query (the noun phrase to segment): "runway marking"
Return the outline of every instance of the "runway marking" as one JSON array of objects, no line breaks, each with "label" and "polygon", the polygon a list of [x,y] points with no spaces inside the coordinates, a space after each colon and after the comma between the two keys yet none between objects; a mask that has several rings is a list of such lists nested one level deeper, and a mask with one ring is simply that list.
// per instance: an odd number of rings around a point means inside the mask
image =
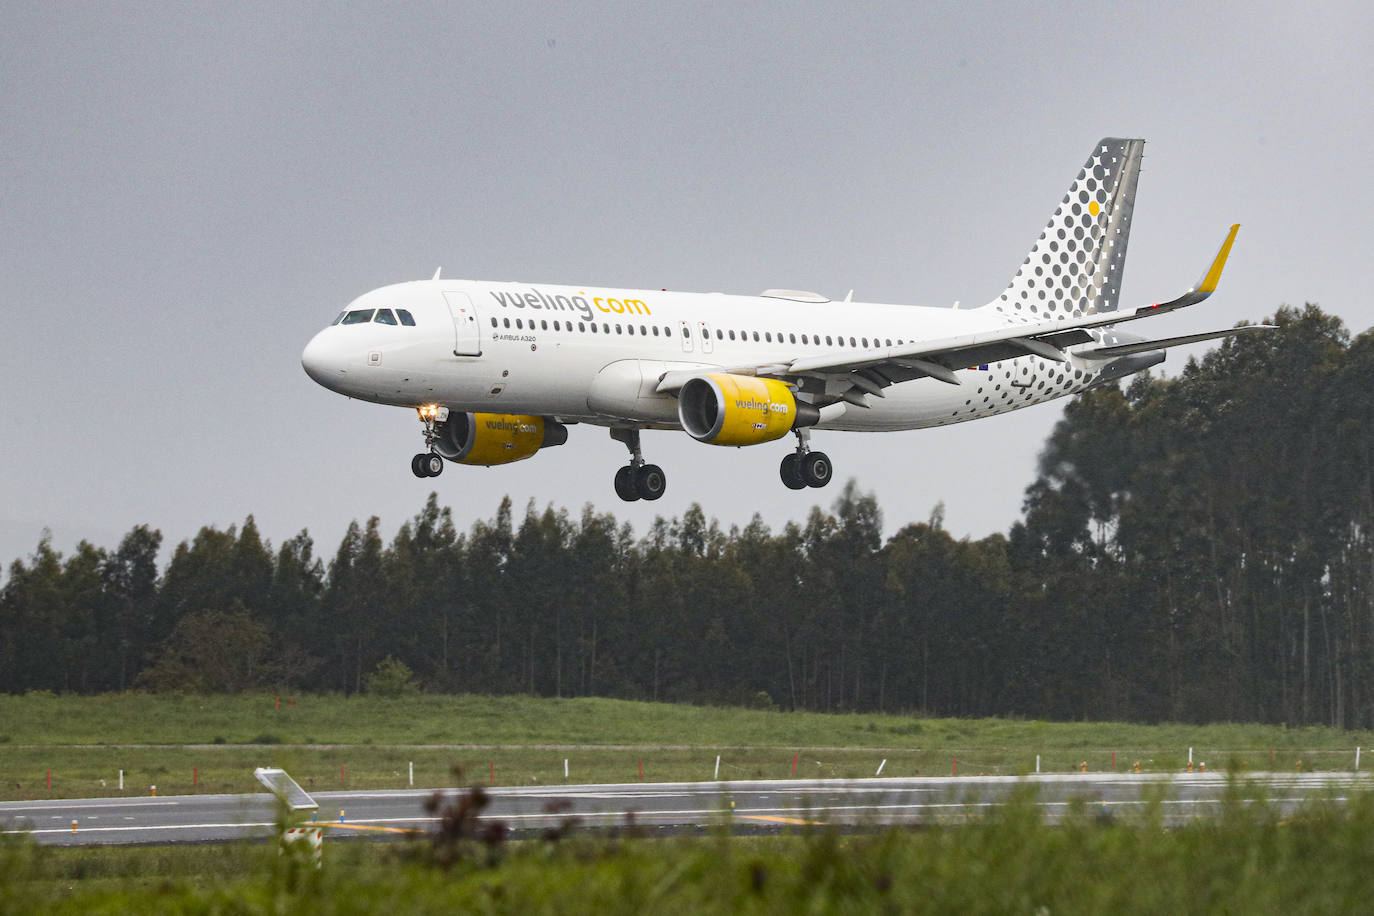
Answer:
[{"label": "runway marking", "polygon": [[69,811],[75,808],[88,807],[104,809],[105,808],[143,806],[173,806],[183,803],[174,799],[156,801],[142,800],[122,800],[106,801],[102,799],[87,800],[79,799],[30,804],[14,803],[0,803],[0,812],[25,811],[62,810]]},{"label": "runway marking", "polygon": [[812,821],[778,816],[764,815],[742,815],[741,819],[790,824],[795,825],[818,826],[824,826],[823,822]]},{"label": "runway marking", "polygon": [[329,827],[333,828],[394,833],[408,835],[421,835],[423,831],[412,828],[402,828],[368,824],[325,822],[319,822],[311,826]]}]

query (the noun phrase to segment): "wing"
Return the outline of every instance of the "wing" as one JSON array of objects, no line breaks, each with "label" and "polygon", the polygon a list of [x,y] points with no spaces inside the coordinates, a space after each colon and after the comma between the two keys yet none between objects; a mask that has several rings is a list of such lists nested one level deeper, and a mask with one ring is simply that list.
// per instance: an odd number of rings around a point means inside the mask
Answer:
[{"label": "wing", "polygon": [[[1064,362],[1066,348],[1095,340],[1088,330],[1161,314],[1201,302],[1215,290],[1240,226],[1233,225],[1219,250],[1198,282],[1183,295],[1167,302],[1111,312],[1019,323],[955,337],[926,340],[889,348],[828,353],[769,364],[727,367],[724,372],[777,378],[796,382],[806,390],[816,392],[823,385],[823,403],[841,401],[866,407],[866,396],[884,397],[883,389],[893,384],[928,377],[956,386],[961,383],[956,370],[1031,355]],[[1125,346],[1155,349],[1262,328],[1254,326],[1155,342],[1148,346],[1133,343]],[[660,392],[673,393],[702,370],[675,370],[663,374],[656,389]],[[1107,347],[1080,353],[1088,359],[1107,359],[1126,354],[1122,347]]]}]

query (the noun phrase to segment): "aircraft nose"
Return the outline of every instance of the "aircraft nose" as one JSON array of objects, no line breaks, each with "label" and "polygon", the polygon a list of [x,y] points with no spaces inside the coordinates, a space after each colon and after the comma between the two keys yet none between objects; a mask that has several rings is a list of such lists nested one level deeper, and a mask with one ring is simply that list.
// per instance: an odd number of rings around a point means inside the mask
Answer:
[{"label": "aircraft nose", "polygon": [[336,380],[343,367],[336,347],[331,345],[329,328],[316,334],[310,341],[302,352],[301,363],[306,374],[316,382],[326,387],[332,387],[330,383]]}]

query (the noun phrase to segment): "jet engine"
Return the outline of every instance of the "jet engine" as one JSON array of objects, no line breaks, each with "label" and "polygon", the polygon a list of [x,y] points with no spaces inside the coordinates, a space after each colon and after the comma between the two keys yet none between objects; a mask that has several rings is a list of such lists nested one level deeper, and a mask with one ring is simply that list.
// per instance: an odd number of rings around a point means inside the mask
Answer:
[{"label": "jet engine", "polygon": [[486,466],[501,465],[529,458],[541,448],[564,444],[568,438],[567,428],[559,423],[547,420],[541,416],[452,412],[444,422],[436,425],[437,439],[434,443],[435,450],[446,459],[462,464]]},{"label": "jet engine", "polygon": [[778,439],[795,428],[814,425],[821,419],[817,408],[807,403],[797,401],[791,387],[777,380],[721,373],[703,375],[688,380],[679,391],[678,402],[679,419],[684,429],[698,441],[725,446],[739,446],[757,444]]}]

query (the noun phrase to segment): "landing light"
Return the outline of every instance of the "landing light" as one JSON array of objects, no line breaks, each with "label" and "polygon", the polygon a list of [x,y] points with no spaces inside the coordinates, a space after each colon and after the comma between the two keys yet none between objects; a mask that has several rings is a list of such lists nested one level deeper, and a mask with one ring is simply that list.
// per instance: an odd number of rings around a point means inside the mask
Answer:
[{"label": "landing light", "polygon": [[441,422],[447,420],[448,409],[435,404],[430,404],[417,407],[417,412],[421,420],[433,420]]}]

